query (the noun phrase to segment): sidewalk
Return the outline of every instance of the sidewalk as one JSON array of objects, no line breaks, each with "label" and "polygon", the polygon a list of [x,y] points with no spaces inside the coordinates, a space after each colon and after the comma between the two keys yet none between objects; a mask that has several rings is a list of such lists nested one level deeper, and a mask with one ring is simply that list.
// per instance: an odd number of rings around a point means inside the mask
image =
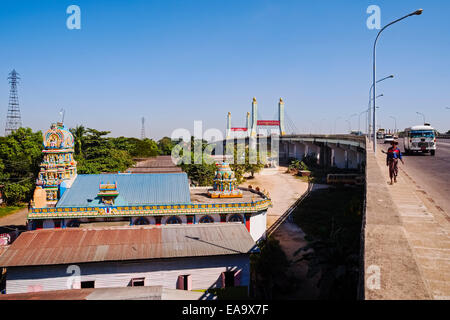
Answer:
[{"label": "sidewalk", "polygon": [[[413,184],[405,174],[400,163],[398,182],[393,185],[388,184],[388,168],[385,163],[385,155],[379,149],[375,157],[372,150],[368,150],[367,159],[367,201],[365,235],[365,262],[366,278],[365,299],[450,299],[450,223],[447,215],[424,203],[419,194],[420,190]],[[370,275],[367,268],[372,265],[380,266],[381,289],[370,290],[367,285],[367,280]]]}]

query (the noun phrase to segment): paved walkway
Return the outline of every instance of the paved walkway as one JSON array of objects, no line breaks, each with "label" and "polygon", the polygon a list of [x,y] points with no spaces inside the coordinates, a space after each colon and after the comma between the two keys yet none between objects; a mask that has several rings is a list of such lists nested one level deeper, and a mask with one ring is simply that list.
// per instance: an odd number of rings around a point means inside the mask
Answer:
[{"label": "paved walkway", "polygon": [[[399,163],[400,170],[397,184],[389,185],[388,168],[385,164],[385,155],[379,149],[375,157],[372,150],[368,150],[367,203],[365,235],[365,278],[366,282],[365,299],[450,299],[450,220],[447,213],[437,210],[435,206],[423,196],[420,186],[416,184],[406,175],[401,163]],[[367,271],[370,266],[380,266],[381,289],[369,289],[367,284],[372,273]]]}]

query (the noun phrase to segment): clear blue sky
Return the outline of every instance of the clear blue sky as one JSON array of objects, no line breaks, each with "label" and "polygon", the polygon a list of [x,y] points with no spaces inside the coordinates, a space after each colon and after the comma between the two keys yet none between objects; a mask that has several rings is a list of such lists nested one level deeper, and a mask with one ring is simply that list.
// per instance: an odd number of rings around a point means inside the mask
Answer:
[{"label": "clear blue sky", "polygon": [[[423,15],[411,17],[391,27],[384,32],[378,44],[378,78],[391,74],[396,77],[379,84],[377,92],[385,95],[378,100],[380,125],[393,128],[394,121],[390,116],[397,117],[398,127],[402,128],[422,122],[416,111],[426,113],[427,121],[440,130],[450,130],[450,73],[450,1],[299,1],[268,0],[120,1],[42,0],[38,1],[2,0],[0,4],[0,135],[4,132],[9,93],[8,74],[14,67],[20,74],[19,98],[24,126],[42,130],[58,119],[60,107],[66,109],[66,124],[71,127],[79,124],[112,132],[113,136],[140,136],[141,116],[147,118],[146,135],[155,139],[169,134],[176,128],[193,129],[193,120],[204,120],[204,128],[225,129],[227,111],[232,112],[233,126],[244,126],[246,112],[250,111],[252,96],[257,98],[261,115],[269,120],[276,114],[278,98],[283,96],[287,113],[301,132],[331,131],[338,115],[337,131],[344,132],[349,128],[344,119],[367,108],[369,87],[371,83],[371,56],[372,44],[377,31],[366,28],[367,6],[374,4],[381,8],[382,25],[419,8],[424,8]],[[81,9],[81,30],[68,30],[66,26],[66,7],[76,3]],[[358,117],[352,117],[352,129],[358,128]]]}]

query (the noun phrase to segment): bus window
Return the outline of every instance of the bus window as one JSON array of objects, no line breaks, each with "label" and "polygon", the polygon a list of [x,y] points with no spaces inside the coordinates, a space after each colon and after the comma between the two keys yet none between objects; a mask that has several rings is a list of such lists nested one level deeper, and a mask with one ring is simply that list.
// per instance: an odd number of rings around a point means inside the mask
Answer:
[{"label": "bus window", "polygon": [[433,138],[434,136],[434,132],[432,131],[411,131],[408,136],[410,136],[412,138],[420,138],[424,137],[425,138]]}]

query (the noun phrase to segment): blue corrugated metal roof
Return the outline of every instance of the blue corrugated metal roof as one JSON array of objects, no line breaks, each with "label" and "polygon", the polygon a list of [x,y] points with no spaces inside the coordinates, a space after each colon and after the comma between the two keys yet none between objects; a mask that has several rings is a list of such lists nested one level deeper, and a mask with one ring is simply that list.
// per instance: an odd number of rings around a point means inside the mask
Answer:
[{"label": "blue corrugated metal roof", "polygon": [[83,207],[90,206],[95,207],[104,205],[101,200],[97,195],[99,191],[99,186],[101,182],[106,183],[112,183],[117,182],[117,188],[119,193],[114,204],[118,206],[129,205],[162,204],[178,204],[190,203],[190,193],[187,175],[184,173],[150,174],[86,174],[88,175],[79,174],[76,178],[70,189],[66,190],[56,206],[59,207]]}]

